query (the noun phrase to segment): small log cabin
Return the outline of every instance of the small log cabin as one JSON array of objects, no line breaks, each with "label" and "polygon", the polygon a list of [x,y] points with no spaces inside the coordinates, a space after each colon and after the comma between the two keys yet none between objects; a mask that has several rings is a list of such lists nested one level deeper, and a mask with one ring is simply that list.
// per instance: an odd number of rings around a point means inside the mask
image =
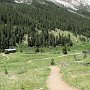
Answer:
[{"label": "small log cabin", "polygon": [[7,54],[11,53],[15,53],[16,51],[16,49],[5,49],[4,53]]}]

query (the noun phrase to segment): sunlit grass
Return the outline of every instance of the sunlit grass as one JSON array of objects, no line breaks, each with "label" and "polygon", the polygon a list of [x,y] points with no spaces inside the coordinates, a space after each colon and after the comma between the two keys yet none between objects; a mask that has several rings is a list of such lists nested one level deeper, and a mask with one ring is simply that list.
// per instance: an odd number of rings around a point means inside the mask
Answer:
[{"label": "sunlit grass", "polygon": [[[46,85],[46,81],[50,73],[49,66],[51,66],[51,60],[54,59],[55,63],[55,65],[59,65],[61,70],[62,76],[63,74],[63,79],[68,83],[73,86],[81,89],[82,90],[90,90],[90,66],[84,66],[86,65],[82,64],[90,61],[90,57],[88,53],[88,56],[84,59],[83,60],[83,55],[79,55],[78,57],[80,61],[76,61],[74,58],[74,55],[72,56],[58,57],[62,55],[62,48],[61,46],[55,47],[57,48],[51,47],[47,47],[45,48],[43,47],[39,49],[44,49],[45,52],[44,53],[38,52],[40,53],[35,53],[35,49],[37,48],[29,48],[24,45],[21,45],[19,49],[18,47],[18,52],[16,53],[8,54],[9,60],[7,60],[7,58],[1,54],[0,55],[0,90],[23,90],[24,87],[24,90],[48,90]],[[71,49],[72,50],[68,52],[68,54],[72,54],[80,52],[80,53],[84,50],[89,50],[89,42],[87,45],[87,43],[82,45],[80,44],[75,45],[69,49]],[[5,68],[7,69],[8,73],[9,74],[5,74]],[[23,52],[22,53],[20,52],[21,48]]]},{"label": "sunlit grass", "polygon": [[62,59],[63,63],[65,60],[65,64],[61,67],[60,66],[63,77],[63,79],[71,85],[80,89],[81,90],[90,90],[90,66],[87,66],[83,64],[86,62],[90,62],[90,56],[88,55],[86,59],[83,59],[81,55],[80,58],[81,56],[80,61],[74,61],[76,60],[72,57],[74,56],[70,56],[64,60],[63,61],[63,57]]}]

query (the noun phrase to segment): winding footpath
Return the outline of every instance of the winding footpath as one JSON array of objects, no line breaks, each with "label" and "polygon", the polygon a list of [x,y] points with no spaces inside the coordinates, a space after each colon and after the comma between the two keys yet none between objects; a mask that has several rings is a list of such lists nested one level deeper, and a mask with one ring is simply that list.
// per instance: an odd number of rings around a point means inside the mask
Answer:
[{"label": "winding footpath", "polygon": [[60,73],[60,68],[57,66],[52,66],[50,67],[51,71],[50,76],[48,78],[47,82],[47,86],[49,89],[50,90],[79,90],[75,88],[70,86],[71,85],[65,84],[67,83],[63,81],[61,77],[62,77]]},{"label": "winding footpath", "polygon": [[9,58],[6,54],[2,53],[1,53],[3,57],[4,57],[8,58],[6,59],[9,60]]}]

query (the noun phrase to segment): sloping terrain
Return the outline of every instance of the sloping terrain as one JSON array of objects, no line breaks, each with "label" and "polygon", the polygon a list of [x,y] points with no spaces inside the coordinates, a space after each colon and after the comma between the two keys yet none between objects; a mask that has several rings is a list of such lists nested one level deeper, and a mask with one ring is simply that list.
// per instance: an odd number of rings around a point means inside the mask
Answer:
[{"label": "sloping terrain", "polygon": [[[90,11],[90,1],[88,0],[46,0],[47,1],[53,2],[54,3],[59,6],[61,6],[61,5],[68,8],[75,9],[73,10],[83,9],[87,11]],[[30,4],[35,0],[15,0],[16,3],[25,3]],[[38,0],[36,1],[41,2],[45,2],[45,0]]]}]

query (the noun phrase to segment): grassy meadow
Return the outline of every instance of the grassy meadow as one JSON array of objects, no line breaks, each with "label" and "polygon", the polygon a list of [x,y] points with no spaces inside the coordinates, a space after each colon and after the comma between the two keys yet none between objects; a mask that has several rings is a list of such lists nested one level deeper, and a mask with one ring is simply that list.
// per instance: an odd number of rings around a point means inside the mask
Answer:
[{"label": "grassy meadow", "polygon": [[78,60],[75,60],[74,56],[69,56],[66,58],[60,58],[62,59],[61,62],[61,63],[64,62],[63,66],[59,68],[61,68],[62,75],[64,80],[71,85],[80,89],[81,90],[90,90],[90,64],[88,65],[85,64],[89,62],[90,62],[90,55],[89,53],[85,59],[83,59],[83,55],[81,54],[82,55],[77,55]]},{"label": "grassy meadow", "polygon": [[[63,47],[59,46],[55,48],[51,47],[44,48],[40,48],[40,50],[43,49],[44,51],[43,53],[39,52],[40,53],[35,53],[35,49],[37,48],[29,48],[24,44],[20,45],[18,49],[17,47],[17,52],[15,53],[8,54],[7,57],[5,55],[1,54],[0,55],[0,90],[48,90],[47,86],[46,85],[46,81],[50,73],[50,69],[49,68],[51,65],[51,60],[53,59],[55,60],[55,64],[59,66],[61,70],[62,76],[62,77],[65,81],[71,85],[80,89],[81,90],[90,90],[90,66],[87,66],[82,63],[89,62],[90,62],[90,57],[89,53],[85,59],[84,60],[82,54],[77,56],[77,58],[80,60],[76,61],[74,57],[74,52],[75,53],[80,53],[84,50],[90,50],[90,45],[89,43],[86,43],[82,44],[77,44],[70,48],[70,52],[69,50],[68,54],[73,54],[72,56],[67,56],[59,57],[63,55],[62,52],[62,48]],[[19,51],[23,50],[22,51],[22,52]],[[8,72],[7,73],[7,74],[4,73]],[[8,57],[9,59],[6,58]]]},{"label": "grassy meadow", "polygon": [[[19,53],[14,53],[16,54],[10,54],[7,56],[11,59],[7,60],[3,59],[0,59],[0,61],[3,60],[3,63],[0,64],[0,90],[47,90],[46,85],[45,86],[47,77],[49,75],[49,71],[50,71],[48,68],[50,64],[49,62],[51,61],[47,60],[46,63],[44,59],[44,62],[42,58],[48,57],[48,55],[43,55],[37,54],[39,55],[30,54],[32,55],[21,53],[23,54]],[[8,74],[5,74],[5,67],[7,70]],[[40,58],[40,62],[39,60]]]}]

